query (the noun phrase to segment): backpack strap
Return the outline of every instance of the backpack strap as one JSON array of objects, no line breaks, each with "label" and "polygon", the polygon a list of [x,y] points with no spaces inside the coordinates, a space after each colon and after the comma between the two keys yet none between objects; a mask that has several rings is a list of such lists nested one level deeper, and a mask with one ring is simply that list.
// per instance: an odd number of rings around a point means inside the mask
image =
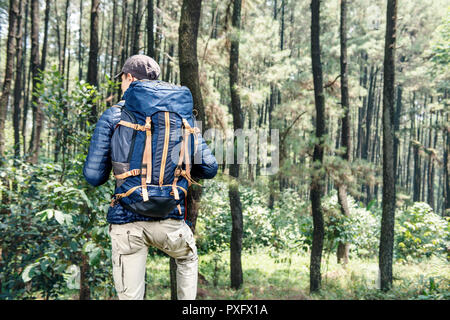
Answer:
[{"label": "backpack strap", "polygon": [[141,171],[141,181],[143,200],[145,202],[149,200],[147,188],[147,184],[151,184],[152,166],[152,145],[151,122],[151,117],[147,115],[146,120],[145,127],[146,137],[145,148],[143,154],[142,164]]},{"label": "backpack strap", "polygon": [[[199,129],[196,127],[192,128],[189,124],[186,119],[182,118],[182,120],[184,127],[184,132],[181,144],[179,159],[174,174],[174,178],[172,186],[173,191],[175,200],[179,200],[179,196],[177,188],[177,183],[180,176],[183,176],[188,182],[189,187],[193,183],[199,185],[201,185],[196,182],[191,178],[190,173],[190,161],[188,141],[189,135],[192,134],[194,135],[195,145],[196,147],[198,143],[198,137]],[[186,168],[185,170],[182,170],[182,166],[183,160],[185,160]],[[180,216],[181,214],[181,209],[179,208]]]},{"label": "backpack strap", "polygon": [[132,123],[127,121],[121,120],[117,123],[116,127],[120,125],[140,131],[146,131],[145,126],[137,124]]},{"label": "backpack strap", "polygon": [[133,169],[128,171],[127,171],[121,174],[114,175],[115,178],[121,180],[119,179],[124,179],[131,176],[136,176],[140,175],[141,170],[139,169]]},{"label": "backpack strap", "polygon": [[[129,189],[127,192],[122,193],[114,194],[111,200],[110,206],[113,207],[117,204],[120,199],[124,198],[129,196],[139,188],[142,186],[140,185],[139,185]],[[185,199],[187,196],[187,190],[184,188],[180,186],[177,186],[177,188],[180,188],[183,192],[185,195]],[[179,212],[181,212],[181,208],[179,208]],[[169,185],[163,185],[166,186],[171,186]]]}]

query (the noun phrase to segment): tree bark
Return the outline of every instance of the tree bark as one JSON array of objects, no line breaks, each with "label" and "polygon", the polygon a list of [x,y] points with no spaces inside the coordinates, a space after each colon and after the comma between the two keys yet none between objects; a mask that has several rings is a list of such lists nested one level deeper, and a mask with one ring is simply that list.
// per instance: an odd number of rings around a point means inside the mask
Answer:
[{"label": "tree bark", "polygon": [[[91,8],[90,31],[90,45],[88,67],[87,78],[87,82],[96,88],[98,85],[98,54],[99,50],[98,27],[98,15],[100,0],[91,0]],[[90,120],[92,124],[96,123],[97,119],[97,109],[95,104],[93,104],[91,109]]]},{"label": "tree bark", "polygon": [[399,173],[397,171],[398,154],[399,144],[399,139],[397,135],[398,130],[399,132],[400,124],[400,117],[402,110],[402,97],[403,89],[401,85],[398,85],[397,88],[396,110],[395,112],[394,133],[394,169],[396,180],[397,182],[397,177]]},{"label": "tree bark", "polygon": [[41,68],[44,72],[46,67],[46,63],[48,44],[48,32],[49,24],[50,10],[51,0],[46,0],[45,12],[44,25],[44,35],[42,51],[41,64]]},{"label": "tree bark", "polygon": [[[426,174],[427,178],[427,202],[433,209],[434,211],[434,201],[433,197],[434,189],[434,181],[433,176],[434,166],[432,153],[430,152],[428,159],[428,169]],[[429,128],[428,134],[429,136],[428,147],[429,149],[434,148],[432,144],[433,128],[433,115],[434,114],[430,113]]]},{"label": "tree bark", "polygon": [[33,114],[33,127],[31,141],[29,161],[34,164],[37,164],[40,148],[40,141],[43,119],[43,115],[39,105],[39,101],[38,96],[34,94],[36,92],[38,83],[41,81],[39,74],[40,67],[39,48],[39,0],[31,0],[31,59],[30,64],[32,76],[32,100],[31,98]]},{"label": "tree bark", "polygon": [[382,214],[379,256],[380,284],[381,290],[386,291],[392,287],[392,269],[393,255],[394,233],[394,225],[396,202],[396,194],[394,164],[394,159],[392,155],[394,154],[394,118],[395,96],[395,56],[396,34],[397,10],[397,0],[387,0],[387,7],[385,43],[384,66],[383,103],[383,171]]},{"label": "tree bark", "polygon": [[65,19],[64,26],[63,44],[62,53],[62,76],[64,76],[65,72],[66,63],[66,59],[67,53],[66,55],[67,44],[68,24],[68,11],[70,3],[69,0],[66,0],[64,18]]},{"label": "tree bark", "polygon": [[[420,139],[419,134],[419,126],[417,126],[417,130],[415,130],[415,142],[413,142],[414,158],[413,184],[414,188],[413,197],[413,201],[415,202],[420,201],[421,180],[420,167],[421,163],[419,155],[419,143],[418,145]],[[415,123],[415,114],[413,114],[413,123]]]},{"label": "tree bark", "polygon": [[[31,68],[26,69],[26,65],[24,62],[23,67],[23,78],[24,100],[22,114],[22,122],[21,126],[22,144],[23,154],[26,155],[27,151],[26,128],[28,112],[29,90],[31,74]],[[23,42],[24,40],[23,48],[27,48],[28,32],[28,27],[29,5],[29,1],[27,0],[25,7],[25,14],[26,18],[25,21],[25,32]],[[23,50],[23,61],[27,60],[26,59],[26,50]]]},{"label": "tree bark", "polygon": [[[349,162],[351,153],[350,113],[349,106],[348,77],[347,52],[347,0],[341,0],[340,31],[340,56],[341,78],[341,104],[344,111],[344,117],[342,118],[341,141],[342,147],[345,147],[346,151],[342,156],[343,159]],[[347,194],[347,186],[343,183],[338,182],[338,201],[340,205],[342,215],[346,217],[350,217],[350,211],[348,207]],[[349,249],[350,245],[349,243],[339,242],[337,250],[337,262],[347,264],[348,262]]]},{"label": "tree bark", "polygon": [[[243,229],[243,223],[242,208],[238,186],[239,171],[240,167],[235,158],[232,164],[230,164],[230,176],[234,178],[229,185],[229,195],[232,223],[230,250],[230,272],[231,288],[236,289],[241,287],[243,283],[243,278],[241,258]],[[234,131],[243,128],[244,123],[238,87],[239,85],[239,36],[241,21],[241,8],[242,0],[233,0],[232,26],[233,28],[231,36],[229,73],[231,104]]]},{"label": "tree bark", "polygon": [[[14,101],[13,118],[14,140],[14,157],[19,159],[20,155],[20,116],[21,112],[20,107],[22,99],[22,78],[24,69],[23,66],[24,59],[23,50],[23,31],[22,24],[23,20],[22,14],[24,7],[26,4],[26,0],[20,0],[20,8],[17,25],[16,44],[17,48],[16,53],[16,71],[14,85]],[[26,15],[24,18],[27,19]]]},{"label": "tree bark", "polygon": [[202,1],[194,0],[184,0],[181,10],[178,45],[179,55],[180,81],[181,85],[187,86],[190,90],[193,97],[194,107],[197,112],[197,120],[201,122],[203,130],[208,129],[205,117],[205,113],[201,90],[199,79],[199,73],[197,53],[197,42],[200,14]]},{"label": "tree bark", "polygon": [[285,0],[282,0],[281,3],[281,17],[280,36],[280,51],[284,50],[284,38],[285,20]]},{"label": "tree bark", "polygon": [[177,293],[177,287],[176,274],[177,268],[176,261],[174,258],[170,257],[169,262],[170,283],[171,293],[171,300],[178,300]]},{"label": "tree bark", "polygon": [[0,157],[4,157],[5,145],[5,125],[7,112],[11,90],[12,77],[13,77],[14,60],[16,49],[16,41],[17,23],[19,12],[19,4],[17,0],[9,0],[9,13],[8,32],[6,48],[6,63],[4,76],[4,80],[2,88],[2,95],[0,99]]},{"label": "tree bark", "polygon": [[162,21],[161,14],[161,7],[160,0],[156,0],[156,24],[155,43],[154,47],[155,53],[155,60],[158,64],[160,63],[161,51],[161,35],[160,37]]},{"label": "tree bark", "polygon": [[84,1],[80,0],[80,17],[79,24],[80,24],[79,28],[78,47],[78,76],[80,81],[81,81],[83,74],[83,57],[82,38],[82,18],[83,10],[82,12],[83,6],[83,2]]},{"label": "tree bark", "polygon": [[[194,0],[183,0],[180,19],[179,30],[179,37],[178,50],[181,85],[187,86],[192,93],[194,106],[198,113],[198,119],[203,126],[205,124],[204,117],[204,108],[199,79],[197,52],[197,41],[202,1]],[[202,193],[201,187],[191,185],[188,191],[187,206],[187,220],[191,222],[191,230],[195,233],[196,222],[198,215],[198,205],[200,201]],[[171,277],[171,287],[172,297],[176,296],[176,277]],[[175,264],[171,263],[171,273],[176,268]]]},{"label": "tree bark", "polygon": [[155,54],[154,47],[154,35],[153,31],[154,23],[154,15],[153,0],[148,0],[147,7],[148,12],[147,13],[147,55],[153,58],[154,58]]},{"label": "tree bark", "polygon": [[134,55],[139,53],[140,33],[140,28],[142,20],[143,15],[142,11],[142,7],[143,5],[142,0],[135,0],[133,6],[133,24],[132,39],[131,44],[130,55]]},{"label": "tree bark", "polygon": [[117,16],[117,0],[113,0],[113,7],[112,24],[111,29],[112,27],[111,34],[111,50],[110,71],[110,75],[111,79],[115,75],[114,64],[115,56],[116,34]]},{"label": "tree bark", "polygon": [[314,147],[310,192],[313,222],[313,238],[310,263],[310,292],[317,292],[321,287],[321,264],[324,233],[324,224],[321,203],[321,199],[323,192],[325,177],[322,170],[322,165],[324,152],[323,143],[323,137],[326,133],[325,116],[325,99],[323,89],[323,82],[320,45],[320,0],[311,0],[311,54],[316,114],[316,137],[318,140]]},{"label": "tree bark", "polygon": [[79,300],[90,300],[91,289],[88,283],[89,267],[89,257],[83,253],[80,253],[81,257],[80,276],[80,285]]},{"label": "tree bark", "polygon": [[[444,194],[444,205],[443,216],[450,216],[450,181],[449,177],[450,167],[450,137],[449,116],[449,113],[446,113],[446,118],[444,122],[444,128],[443,137],[446,143],[444,144],[445,148],[444,149],[444,178],[443,176],[444,184],[443,192]],[[445,92],[445,99],[447,95]]]}]

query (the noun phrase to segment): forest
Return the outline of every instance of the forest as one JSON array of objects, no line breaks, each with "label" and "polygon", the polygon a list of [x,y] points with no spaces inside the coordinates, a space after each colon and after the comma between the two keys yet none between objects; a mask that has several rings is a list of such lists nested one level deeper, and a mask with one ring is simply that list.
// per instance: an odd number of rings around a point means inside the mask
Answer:
[{"label": "forest", "polygon": [[[392,0],[224,0],[74,0],[0,0],[0,269],[0,300],[117,300],[112,274],[111,245],[106,216],[115,187],[113,177],[100,187],[93,187],[83,178],[83,167],[96,123],[103,112],[121,100],[120,82],[114,79],[128,57],[137,54],[149,55],[161,66],[160,80],[189,87],[204,136],[220,165],[217,177],[189,186],[187,208],[199,255],[197,299],[367,300],[450,300],[450,143],[449,102],[450,68],[450,2],[443,0],[404,1]],[[150,248],[146,266],[145,299],[176,299],[175,261],[155,248]],[[267,133],[269,144],[265,153],[248,139],[239,151],[246,162],[228,158],[208,128],[228,138],[236,150],[233,132],[244,130]]]}]

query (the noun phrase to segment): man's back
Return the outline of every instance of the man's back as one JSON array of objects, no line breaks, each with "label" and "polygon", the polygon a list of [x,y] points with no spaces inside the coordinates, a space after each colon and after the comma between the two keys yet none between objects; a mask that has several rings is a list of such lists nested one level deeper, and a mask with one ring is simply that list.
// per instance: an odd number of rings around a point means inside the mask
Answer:
[{"label": "man's back", "polygon": [[[177,264],[178,299],[196,299],[198,260],[194,237],[191,230],[185,222],[187,210],[186,204],[188,188],[195,180],[212,178],[216,175],[218,166],[215,158],[207,146],[198,129],[194,126],[195,120],[192,114],[192,96],[188,88],[151,80],[156,80],[159,74],[159,67],[154,60],[149,57],[138,55],[128,58],[119,75],[122,79],[123,101],[105,111],[101,116],[95,128],[83,170],[84,176],[90,184],[97,186],[107,182],[112,168],[116,179],[116,188],[108,211],[107,220],[110,224],[109,231],[112,243],[113,275],[116,289],[120,299],[143,299],[145,267],[148,246],[154,246],[162,250],[175,259]],[[200,159],[199,163],[193,163],[193,159]]]}]

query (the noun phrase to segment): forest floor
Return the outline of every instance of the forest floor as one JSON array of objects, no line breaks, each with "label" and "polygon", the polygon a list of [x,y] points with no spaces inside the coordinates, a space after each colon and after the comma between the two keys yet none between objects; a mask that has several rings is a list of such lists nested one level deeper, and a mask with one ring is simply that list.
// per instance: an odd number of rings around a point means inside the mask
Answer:
[{"label": "forest floor", "polygon": [[[244,299],[253,300],[264,299],[301,300],[344,299],[348,300],[371,299],[450,299],[450,265],[445,258],[435,257],[418,262],[396,263],[393,268],[394,278],[394,288],[385,294],[378,289],[378,263],[376,259],[363,260],[352,256],[346,268],[336,263],[336,256],[332,254],[324,254],[322,269],[322,289],[318,294],[309,295],[309,252],[301,252],[293,254],[285,253],[275,253],[269,248],[260,248],[249,252],[243,250],[242,259],[243,277],[244,281],[243,286],[238,290],[230,289],[229,270],[229,252],[213,253],[199,256],[199,279],[197,299],[239,300]],[[147,264],[147,290],[146,299],[170,299],[169,263],[166,256],[149,256]]]}]

